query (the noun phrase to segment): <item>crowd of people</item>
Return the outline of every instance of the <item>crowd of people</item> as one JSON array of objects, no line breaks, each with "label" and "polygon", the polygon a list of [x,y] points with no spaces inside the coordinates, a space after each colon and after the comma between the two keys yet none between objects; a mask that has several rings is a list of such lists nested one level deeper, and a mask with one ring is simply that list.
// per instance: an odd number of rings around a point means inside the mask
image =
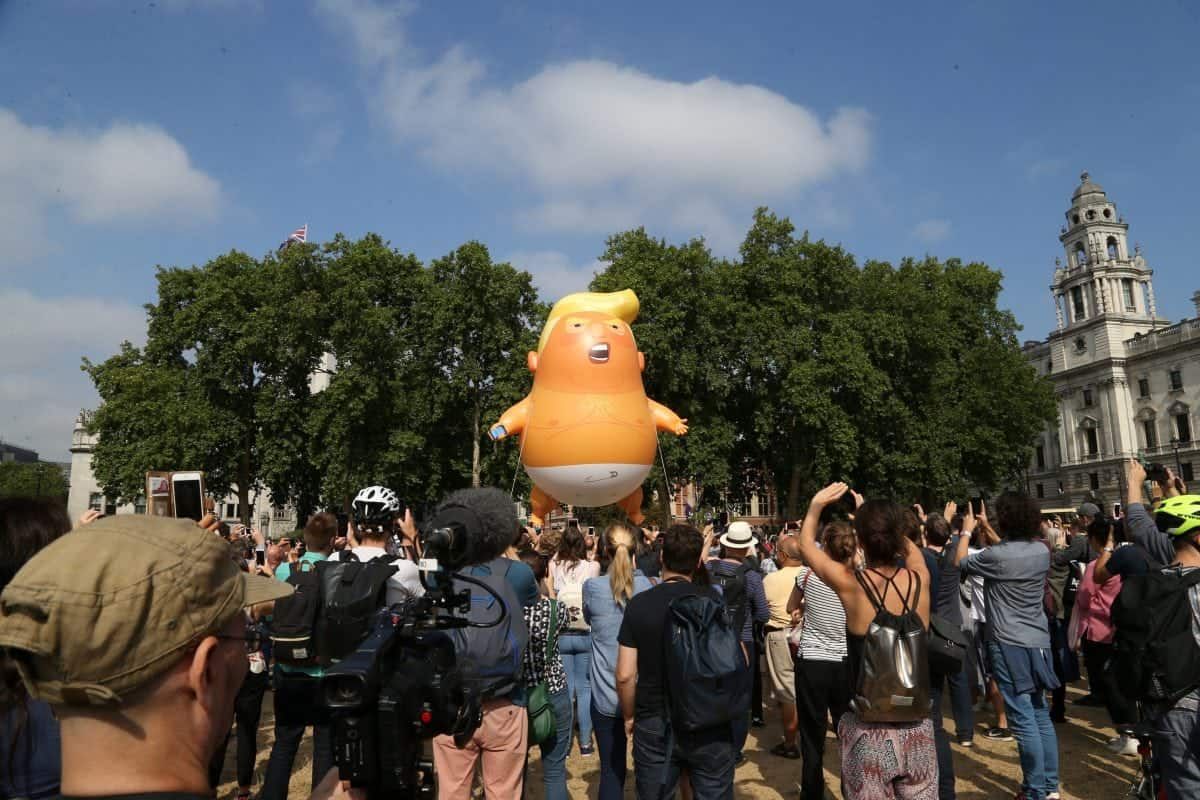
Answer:
[{"label": "crowd of people", "polygon": [[[1044,515],[1029,497],[1007,492],[990,503],[949,503],[939,512],[861,496],[841,482],[815,493],[803,519],[770,534],[738,520],[718,531],[689,525],[534,528],[519,524],[510,497],[494,488],[458,491],[438,506],[429,527],[465,520],[510,543],[503,554],[463,570],[510,612],[500,633],[464,635],[461,656],[480,698],[480,722],[468,738],[439,735],[429,744],[441,798],[517,798],[527,790],[530,748],[540,748],[542,794],[550,800],[567,798],[567,755],[596,760],[600,800],[624,798],[630,761],[637,798],[731,798],[751,727],[765,725],[764,699],[778,710],[779,738],[768,753],[795,762],[801,800],[820,800],[826,794],[824,757],[831,727],[840,757],[840,793],[855,800],[956,797],[953,747],[971,748],[977,728],[989,740],[1014,741],[1022,773],[1017,800],[1053,800],[1061,796],[1057,726],[1067,719],[1066,685],[1087,676],[1089,693],[1076,703],[1104,706],[1114,729],[1111,753],[1134,758],[1149,743],[1166,798],[1200,798],[1200,501],[1169,470],[1153,483],[1155,498],[1144,498],[1145,469],[1135,460],[1126,466],[1127,495],[1116,518],[1085,502],[1070,523]],[[220,781],[230,738],[236,739],[237,800],[253,796],[262,704],[272,696],[275,735],[258,795],[266,800],[286,799],[300,743],[311,728],[313,798],[361,794],[338,781],[329,713],[318,699],[321,677],[366,633],[335,592],[351,584],[379,608],[418,599],[430,588],[419,568],[423,535],[393,491],[373,486],[358,494],[348,526],[328,512],[310,518],[299,541],[266,542],[254,531],[143,516],[81,519],[77,535],[59,505],[41,500],[0,499],[0,798],[141,795],[209,796]],[[734,699],[707,728],[683,724],[678,717],[679,683],[670,639],[684,607],[699,598],[722,609],[692,647],[725,646],[731,652],[698,654],[698,663],[735,664],[720,675],[721,697]]]}]

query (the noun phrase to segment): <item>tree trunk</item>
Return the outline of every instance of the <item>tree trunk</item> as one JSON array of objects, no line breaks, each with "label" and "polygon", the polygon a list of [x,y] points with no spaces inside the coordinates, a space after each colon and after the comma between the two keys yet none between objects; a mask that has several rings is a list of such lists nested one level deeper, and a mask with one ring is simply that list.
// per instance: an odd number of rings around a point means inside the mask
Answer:
[{"label": "tree trunk", "polygon": [[248,450],[242,453],[239,463],[237,487],[240,517],[242,524],[248,526],[252,526],[250,502],[250,456]]},{"label": "tree trunk", "polygon": [[480,466],[480,423],[481,413],[480,400],[477,394],[475,399],[474,408],[472,434],[472,487],[477,488],[481,487]]},{"label": "tree trunk", "polygon": [[789,479],[789,487],[786,505],[786,520],[794,520],[798,519],[798,503],[801,487],[802,474],[800,465],[794,464],[792,467]]}]

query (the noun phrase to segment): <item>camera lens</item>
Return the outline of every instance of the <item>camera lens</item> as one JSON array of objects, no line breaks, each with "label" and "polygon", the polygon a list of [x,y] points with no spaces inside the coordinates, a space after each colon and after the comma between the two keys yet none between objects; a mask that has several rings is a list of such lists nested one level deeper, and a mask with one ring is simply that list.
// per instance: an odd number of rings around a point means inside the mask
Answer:
[{"label": "camera lens", "polygon": [[326,679],[326,695],[327,705],[334,707],[350,707],[360,705],[363,700],[360,681],[353,677],[344,677],[339,679],[332,680]]}]

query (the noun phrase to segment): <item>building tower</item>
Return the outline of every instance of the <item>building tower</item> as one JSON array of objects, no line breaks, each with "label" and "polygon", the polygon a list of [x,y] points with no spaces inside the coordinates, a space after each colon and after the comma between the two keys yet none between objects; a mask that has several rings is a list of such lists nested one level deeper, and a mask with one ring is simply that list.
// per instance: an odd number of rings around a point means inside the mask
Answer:
[{"label": "building tower", "polygon": [[1063,348],[1054,354],[1059,369],[1080,366],[1100,359],[1124,356],[1123,342],[1165,322],[1157,319],[1151,269],[1146,264],[1139,247],[1129,248],[1128,226],[1102,188],[1084,171],[1079,186],[1072,195],[1072,202],[1059,238],[1064,248],[1065,262],[1057,259],[1052,292],[1058,323],[1058,337]]}]

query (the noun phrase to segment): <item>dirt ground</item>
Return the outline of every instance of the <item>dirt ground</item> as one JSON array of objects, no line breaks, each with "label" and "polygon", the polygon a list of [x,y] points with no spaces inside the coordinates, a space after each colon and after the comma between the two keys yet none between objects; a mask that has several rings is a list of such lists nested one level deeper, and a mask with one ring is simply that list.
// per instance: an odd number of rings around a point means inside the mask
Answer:
[{"label": "dirt ground", "polygon": [[[1123,797],[1134,777],[1138,764],[1137,758],[1111,755],[1102,745],[1114,734],[1103,709],[1073,705],[1071,701],[1083,693],[1072,687],[1068,699],[1068,722],[1058,726],[1062,796],[1066,800],[1108,800]],[[953,744],[957,793],[960,800],[991,800],[1012,798],[1019,787],[1020,773],[1015,742],[992,742],[981,735],[993,721],[990,712],[977,713],[975,747],[966,749]],[[800,762],[773,756],[767,752],[780,735],[778,717],[769,713],[766,727],[752,729],[746,752],[747,759],[736,772],[735,797],[757,800],[797,799]],[[573,798],[596,798],[598,778],[597,757],[581,758],[576,744],[568,761],[569,791]],[[271,696],[265,700],[260,728],[254,792],[258,794],[274,734]],[[290,796],[295,800],[308,797],[310,786],[310,739],[306,739],[294,767]],[[830,794],[840,800],[837,743],[831,733],[826,742],[825,769]],[[539,800],[543,797],[538,751],[535,747],[530,756],[527,798]],[[230,745],[219,798],[234,798],[234,746]],[[632,763],[625,796],[633,799]],[[946,720],[953,741],[953,721]]]}]

